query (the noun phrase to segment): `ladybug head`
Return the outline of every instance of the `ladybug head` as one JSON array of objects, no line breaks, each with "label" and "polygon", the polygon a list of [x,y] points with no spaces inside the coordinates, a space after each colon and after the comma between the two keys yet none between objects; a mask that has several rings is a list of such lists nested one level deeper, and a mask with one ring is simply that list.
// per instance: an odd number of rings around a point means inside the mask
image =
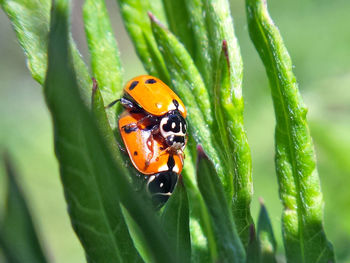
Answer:
[{"label": "ladybug head", "polygon": [[147,184],[147,189],[151,195],[152,196],[152,200],[157,206],[161,206],[168,200],[174,189],[178,178],[177,174],[171,171],[165,171],[167,172],[163,172],[155,174],[149,177]]},{"label": "ladybug head", "polygon": [[184,147],[186,142],[185,138],[186,138],[187,127],[186,122],[182,115],[177,111],[172,111],[161,119],[160,124],[160,131],[161,135],[165,138],[166,144],[176,150],[180,150]]}]

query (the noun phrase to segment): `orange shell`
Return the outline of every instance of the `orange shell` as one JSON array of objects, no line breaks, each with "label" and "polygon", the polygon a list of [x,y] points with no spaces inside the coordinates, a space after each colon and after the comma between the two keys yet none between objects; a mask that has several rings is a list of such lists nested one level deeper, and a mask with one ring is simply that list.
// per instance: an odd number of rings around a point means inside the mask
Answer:
[{"label": "orange shell", "polygon": [[187,112],[185,107],[183,103],[179,97],[163,82],[159,79],[155,77],[148,75],[141,75],[130,80],[125,87],[123,91],[133,98],[133,100],[147,112],[153,115],[157,116],[161,116],[165,114],[169,111],[177,108],[173,101],[176,100],[178,103],[178,109],[184,118],[186,118]]},{"label": "orange shell", "polygon": [[[172,156],[174,166],[172,171],[178,174],[181,173],[183,166],[183,156],[180,154],[171,155],[165,150],[167,147],[161,138],[151,137],[151,131],[144,128],[147,127],[132,129],[132,131],[127,132],[123,127],[129,124],[135,123],[146,115],[142,114],[132,114],[125,110],[119,119],[119,130],[122,138],[130,159],[137,170],[143,174],[149,175],[170,170],[169,169],[168,162]],[[146,164],[147,158],[149,159],[149,165]]]}]

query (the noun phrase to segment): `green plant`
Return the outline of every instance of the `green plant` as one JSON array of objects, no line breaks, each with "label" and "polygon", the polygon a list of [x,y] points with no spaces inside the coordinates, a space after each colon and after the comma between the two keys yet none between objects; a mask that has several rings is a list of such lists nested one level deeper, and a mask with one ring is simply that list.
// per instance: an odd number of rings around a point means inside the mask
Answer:
[{"label": "green plant", "polygon": [[[91,93],[92,85],[88,72],[69,34],[69,0],[56,0],[50,13],[50,1],[0,0],[0,4],[11,20],[20,42],[28,57],[28,64],[34,78],[43,85],[45,98],[52,115],[55,134],[55,148],[72,224],[84,248],[88,261],[109,262],[162,262],[166,261],[181,262],[195,261],[256,262],[274,262],[276,247],[266,210],[262,208],[258,223],[258,235],[255,235],[254,224],[250,214],[250,204],[252,193],[251,161],[250,152],[243,124],[243,101],[241,89],[243,68],[238,44],[234,34],[228,2],[224,0],[161,1],[119,0],[120,9],[127,29],[135,45],[137,52],[147,71],[169,84],[184,101],[188,109],[189,135],[183,179],[159,216],[141,194],[136,194],[132,186],[133,168],[124,166],[125,158],[119,150],[115,136],[116,119],[121,109],[105,111],[104,106],[122,94],[122,72],[117,45],[113,36],[104,0],[86,0],[84,7],[84,22],[91,58],[92,74],[100,86]],[[246,0],[250,35],[264,63],[270,82],[276,117],[276,171],[279,182],[280,194],[284,207],[283,220],[284,243],[288,262],[334,262],[333,251],[324,234],[322,223],[323,204],[312,144],[306,121],[306,110],[303,106],[291,67],[290,58],[262,0]]]}]

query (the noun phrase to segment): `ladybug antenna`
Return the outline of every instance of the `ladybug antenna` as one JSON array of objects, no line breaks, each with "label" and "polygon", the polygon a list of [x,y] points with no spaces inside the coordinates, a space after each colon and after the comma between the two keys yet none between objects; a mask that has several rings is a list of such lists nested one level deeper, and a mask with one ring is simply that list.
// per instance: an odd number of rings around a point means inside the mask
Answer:
[{"label": "ladybug antenna", "polygon": [[106,106],[105,105],[105,109],[107,109],[113,106],[119,101],[121,100],[119,99],[117,99],[113,101]]}]

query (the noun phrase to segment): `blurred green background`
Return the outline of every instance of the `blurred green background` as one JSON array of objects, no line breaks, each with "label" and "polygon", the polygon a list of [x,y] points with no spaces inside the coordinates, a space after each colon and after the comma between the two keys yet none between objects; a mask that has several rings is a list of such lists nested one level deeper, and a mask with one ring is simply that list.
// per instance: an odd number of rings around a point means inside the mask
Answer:
[{"label": "blurred green background", "polygon": [[[318,165],[325,202],[325,227],[327,235],[334,245],[338,262],[350,262],[350,95],[350,2],[346,0],[268,0],[271,15],[281,32],[293,60],[294,68],[304,100],[309,109],[308,117],[317,152]],[[1,9],[0,14],[0,150],[8,150],[13,157],[39,232],[50,257],[55,262],[85,262],[83,250],[70,225],[58,172],[58,167],[54,154],[51,122],[41,91],[41,87],[32,79],[26,66],[24,55],[17,41],[8,19]],[[268,83],[263,66],[249,38],[245,16],[244,1],[231,1],[231,11],[234,18],[236,32],[241,48],[244,65],[244,75],[243,92],[245,99],[245,123],[252,152],[254,184],[253,215],[257,217],[259,197],[263,197],[269,212],[280,248],[279,253],[283,253],[280,224],[281,208],[274,169],[274,118]],[[125,71],[125,81],[145,72],[123,27],[116,1],[107,0],[108,6],[118,42]],[[82,0],[75,0],[72,16],[72,25],[73,35],[84,57],[85,61],[89,61],[81,16]],[[0,213],[3,206],[4,186],[3,170],[1,166],[0,171]]]}]

